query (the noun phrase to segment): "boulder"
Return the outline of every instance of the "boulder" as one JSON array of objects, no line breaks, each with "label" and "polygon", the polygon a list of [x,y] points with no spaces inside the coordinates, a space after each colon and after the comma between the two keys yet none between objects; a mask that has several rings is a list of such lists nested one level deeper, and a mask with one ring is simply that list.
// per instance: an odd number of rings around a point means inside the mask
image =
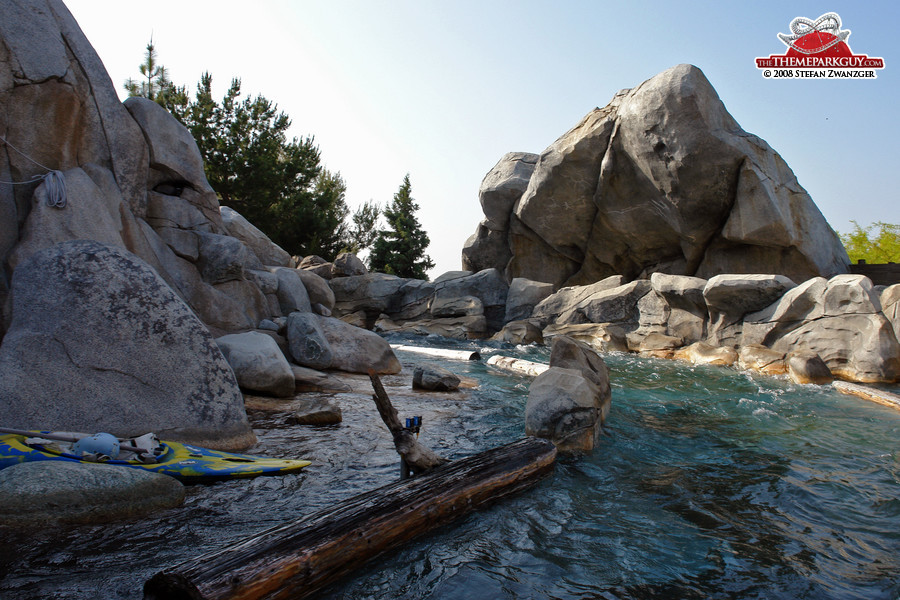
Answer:
[{"label": "boulder", "polygon": [[250,248],[263,265],[270,266],[293,267],[293,260],[288,253],[270,239],[267,235],[257,228],[231,207],[221,206],[220,212],[223,225],[228,234],[240,240]]},{"label": "boulder", "polygon": [[461,381],[459,377],[447,369],[434,365],[423,365],[415,368],[413,376],[412,385],[413,389],[433,391],[454,391],[458,389]]},{"label": "boulder", "polygon": [[660,333],[650,333],[645,336],[636,335],[635,333],[626,334],[626,340],[629,350],[640,353],[643,356],[662,358],[673,358],[675,350],[683,346],[685,341],[681,338]]},{"label": "boulder", "polygon": [[507,231],[498,231],[490,229],[488,223],[485,219],[476,227],[476,233],[469,237],[463,245],[461,263],[463,268],[471,272],[478,272],[488,269],[495,269],[501,272],[505,272],[509,261],[512,255],[509,244]]},{"label": "boulder", "polygon": [[261,270],[263,266],[253,252],[242,242],[234,237],[205,232],[199,232],[199,258],[197,262],[197,266],[204,281],[210,284],[216,284],[234,280],[241,280],[246,278],[246,272],[250,270]]},{"label": "boulder", "polygon": [[329,342],[322,329],[320,317],[310,312],[295,312],[288,316],[286,331],[290,356],[298,364],[314,369],[325,369],[330,368],[333,362],[333,353]]},{"label": "boulder", "polygon": [[224,231],[217,195],[206,179],[202,156],[192,135],[171,113],[156,102],[147,98],[137,96],[126,99],[124,105],[141,129],[149,149],[149,172],[147,188],[178,199],[196,208],[211,225],[213,232],[219,233]]},{"label": "boulder", "polygon": [[609,407],[611,390],[609,380],[608,368],[599,354],[587,345],[566,336],[559,336],[553,339],[549,364],[551,368],[556,367],[579,370],[585,378],[597,386],[600,396],[601,420],[605,420]]},{"label": "boulder", "polygon": [[304,398],[297,400],[300,404],[288,419],[288,423],[295,425],[334,425],[342,422],[342,411],[339,405],[333,399],[327,398]]},{"label": "boulder", "polygon": [[409,280],[382,273],[371,273],[364,275],[335,278],[328,281],[335,296],[334,315],[338,317],[362,310],[373,320],[393,306],[395,298],[399,291]]},{"label": "boulder", "polygon": [[444,302],[449,299],[473,296],[480,300],[484,308],[484,315],[489,331],[497,331],[501,329],[504,323],[507,296],[509,287],[502,275],[497,269],[487,269],[469,276],[454,279],[435,284],[435,293],[433,303]]},{"label": "boulder", "polygon": [[318,320],[322,332],[331,349],[332,360],[328,368],[355,373],[367,373],[370,368],[381,374],[392,374],[401,372],[401,365],[387,341],[377,334],[345,323],[337,318],[314,316]]},{"label": "boulder", "polygon": [[510,217],[514,206],[526,190],[539,156],[535,154],[523,153],[508,153],[487,173],[482,182],[479,192],[479,198],[485,217],[475,234],[467,242],[462,253],[463,266],[475,272],[491,268],[504,272],[511,255],[507,234]]},{"label": "boulder", "polygon": [[166,475],[122,466],[58,461],[37,461],[17,464],[0,470],[0,525],[36,528],[54,527],[61,523],[90,523],[105,524],[115,520],[139,518],[151,513],[180,506],[185,499],[185,488],[177,479]]},{"label": "boulder", "polygon": [[818,319],[825,315],[821,303],[821,299],[828,282],[825,278],[818,277],[806,281],[791,289],[780,298],[767,307],[759,311],[745,315],[742,327],[742,345],[760,344],[770,346],[782,336],[806,322]]},{"label": "boulder", "polygon": [[826,385],[831,383],[834,378],[828,367],[819,355],[813,352],[802,350],[787,353],[786,361],[788,373],[793,382],[800,384],[807,384]]},{"label": "boulder", "polygon": [[544,339],[540,327],[530,320],[516,320],[506,324],[501,331],[493,335],[490,339],[493,341],[504,342],[515,345],[540,344],[544,344]]},{"label": "boulder", "polygon": [[327,280],[331,279],[333,275],[333,264],[316,255],[311,255],[305,257],[299,261],[298,268],[312,272]]},{"label": "boulder", "polygon": [[418,335],[435,335],[455,339],[481,339],[487,337],[487,322],[484,315],[438,318],[410,321],[399,323],[395,322],[383,314],[375,323],[374,330],[381,332],[408,333]]},{"label": "boulder", "polygon": [[894,382],[900,379],[900,347],[890,323],[881,313],[873,314],[848,314],[837,317],[827,317],[807,322],[781,337],[772,345],[773,349],[782,352],[809,351],[820,356],[835,377],[857,383]]},{"label": "boulder", "polygon": [[556,322],[562,314],[571,312],[579,305],[596,294],[619,287],[624,283],[621,276],[615,275],[590,285],[574,286],[563,288],[552,294],[537,304],[532,312],[532,316],[547,324]]},{"label": "boulder", "polygon": [[523,278],[515,278],[510,283],[506,305],[505,322],[509,322],[529,318],[537,305],[553,293],[553,284],[534,281]]},{"label": "boulder", "polygon": [[451,317],[478,316],[484,314],[484,307],[481,300],[474,296],[464,296],[458,297],[438,296],[432,301],[430,311],[431,315],[438,318]]},{"label": "boulder", "polygon": [[294,312],[311,312],[311,301],[303,278],[297,269],[285,267],[272,267],[268,270],[275,275],[278,282],[276,294],[281,314],[288,315]]},{"label": "boulder", "polygon": [[714,345],[739,345],[742,324],[745,315],[758,311],[768,306],[795,286],[794,282],[784,276],[755,274],[745,275],[735,274],[713,276],[704,287],[703,294],[709,313],[709,325],[708,342]]},{"label": "boulder", "polygon": [[675,352],[674,357],[694,364],[703,365],[730,366],[737,362],[738,358],[738,353],[734,348],[727,346],[716,346],[703,342],[697,342]]},{"label": "boulder", "polygon": [[216,342],[234,372],[240,387],[245,390],[269,394],[280,397],[293,396],[295,389],[295,378],[290,366],[276,342],[268,334],[252,331],[244,333],[227,335],[217,338]]},{"label": "boulder", "polygon": [[551,367],[536,377],[530,388],[525,410],[525,434],[551,439],[560,451],[589,451],[594,448],[602,429],[602,425],[609,410],[611,396],[606,365],[597,354],[583,344],[562,336],[555,339],[551,353]]},{"label": "boulder", "polygon": [[841,243],[783,159],[765,141],[740,129],[701,70],[691,65],[678,65],[629,90],[619,91],[606,107],[595,109],[553,143],[539,157],[524,193],[511,207],[507,218],[500,214],[506,203],[489,204],[484,210],[486,216],[462,253],[466,266],[481,266],[479,254],[492,256],[486,263],[498,267],[507,251],[507,276],[550,282],[558,286],[588,284],[618,273],[631,280],[659,272],[708,278],[725,273],[763,272],[783,275],[797,281],[847,272],[849,261]]},{"label": "boulder", "polygon": [[427,281],[414,279],[408,279],[400,287],[387,309],[392,318],[399,320],[412,320],[426,318],[432,305],[436,284]]},{"label": "boulder", "polygon": [[546,343],[561,335],[565,335],[586,344],[599,352],[625,352],[629,350],[626,338],[626,331],[623,326],[615,324],[590,324],[562,325],[549,325],[541,332]]},{"label": "boulder", "polygon": [[559,316],[557,322],[561,324],[600,323],[629,323],[636,324],[639,319],[638,301],[651,291],[651,283],[646,280],[637,280],[621,286],[592,294]]},{"label": "boulder", "polygon": [[368,270],[363,263],[355,254],[345,252],[340,254],[333,260],[332,277],[337,277],[358,276],[368,274]]},{"label": "boulder", "polygon": [[529,394],[525,410],[525,434],[550,439],[562,452],[589,451],[593,449],[600,434],[600,410],[597,405],[598,389],[577,370],[557,367],[549,369],[537,376],[529,389]]},{"label": "boulder", "polygon": [[880,296],[880,303],[882,307],[883,314],[891,323],[896,337],[900,341],[900,284],[895,284],[884,289]]},{"label": "boulder", "polygon": [[104,430],[124,438],[154,431],[163,438],[220,448],[241,448],[256,441],[243,408],[243,402],[234,374],[204,325],[149,266],[134,255],[117,248],[91,241],[70,241],[39,252],[17,268],[12,281],[12,321],[0,347],[0,397],[4,397],[4,422],[12,428],[81,431]]},{"label": "boulder", "polygon": [[652,273],[650,279],[653,290],[663,297],[670,308],[684,310],[696,315],[705,317],[707,313],[707,307],[704,295],[704,290],[708,282],[706,279],[662,273]]},{"label": "boulder", "polygon": [[508,227],[510,214],[518,201],[526,190],[539,158],[537,154],[517,152],[505,154],[498,162],[483,178],[479,191],[479,200],[486,218],[486,222],[490,228],[499,231],[505,231]]},{"label": "boulder", "polygon": [[311,305],[318,304],[324,307],[329,311],[333,310],[335,306],[335,296],[333,291],[329,285],[327,280],[311,271],[299,268],[296,271],[304,285],[306,289],[309,301]]},{"label": "boulder", "polygon": [[738,362],[741,369],[757,371],[769,375],[781,375],[787,373],[787,365],[785,361],[785,354],[771,349],[759,344],[754,344],[746,346],[742,346],[739,351]]}]

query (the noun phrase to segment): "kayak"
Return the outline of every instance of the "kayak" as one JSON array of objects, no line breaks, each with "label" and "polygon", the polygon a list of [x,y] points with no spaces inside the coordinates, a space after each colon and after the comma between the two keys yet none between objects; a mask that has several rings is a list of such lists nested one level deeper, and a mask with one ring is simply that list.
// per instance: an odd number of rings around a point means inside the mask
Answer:
[{"label": "kayak", "polygon": [[[102,464],[119,465],[172,476],[185,483],[206,483],[223,480],[254,477],[264,475],[280,475],[294,473],[311,464],[308,460],[270,458],[213,450],[173,441],[159,441],[154,439],[152,456],[123,453],[122,458],[101,460]],[[80,462],[99,462],[94,456],[78,455],[71,453],[71,447],[41,438],[41,434],[54,434],[48,431],[36,432],[29,436],[9,434],[0,436],[0,469],[28,461],[58,460]],[[149,436],[135,439],[143,441]]]}]

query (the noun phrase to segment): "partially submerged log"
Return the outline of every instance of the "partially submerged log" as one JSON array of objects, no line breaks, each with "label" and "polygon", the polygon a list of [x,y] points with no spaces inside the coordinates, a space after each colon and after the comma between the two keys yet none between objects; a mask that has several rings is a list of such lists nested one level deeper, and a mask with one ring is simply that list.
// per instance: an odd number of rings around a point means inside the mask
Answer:
[{"label": "partially submerged log", "polygon": [[501,369],[535,377],[549,369],[549,365],[521,359],[498,355],[494,355],[488,359],[487,364]]},{"label": "partially submerged log", "polygon": [[362,563],[474,510],[530,487],[552,470],[557,450],[551,442],[537,438],[527,438],[449,463],[415,478],[395,482],[344,501],[332,507],[250,537],[226,548],[199,556],[155,575],[144,585],[144,600],[203,600],[300,599],[316,595],[324,586],[357,571]]},{"label": "partially submerged log", "polygon": [[862,385],[841,381],[834,381],[832,385],[837,390],[848,395],[852,395],[887,406],[900,410],[900,396],[883,390]]},{"label": "partially submerged log", "polygon": [[429,448],[419,443],[415,434],[409,429],[402,427],[396,410],[393,406],[377,374],[371,368],[368,373],[375,393],[373,399],[384,422],[392,434],[396,450],[401,456],[405,464],[415,473],[422,473],[447,462],[445,458],[438,455]]},{"label": "partially submerged log", "polygon": [[463,351],[425,347],[402,345],[395,344],[390,346],[393,350],[397,350],[457,360],[472,361],[476,361],[481,360],[481,356],[479,352],[475,351]]}]

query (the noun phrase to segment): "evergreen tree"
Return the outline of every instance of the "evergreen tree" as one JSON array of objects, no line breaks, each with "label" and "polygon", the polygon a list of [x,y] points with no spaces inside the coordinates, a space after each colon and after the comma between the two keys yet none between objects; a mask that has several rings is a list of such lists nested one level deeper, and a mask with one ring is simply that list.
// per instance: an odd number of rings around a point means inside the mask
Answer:
[{"label": "evergreen tree", "polygon": [[415,214],[419,207],[412,198],[410,181],[408,173],[389,206],[385,207],[384,214],[389,229],[380,230],[374,243],[369,259],[369,266],[371,270],[383,272],[406,278],[427,279],[426,271],[435,265],[425,251],[430,242],[428,235],[422,228]]},{"label": "evergreen tree", "polygon": [[138,67],[142,76],[140,80],[130,78],[125,82],[124,87],[131,97],[139,96],[153,100],[164,106],[171,104],[180,104],[186,102],[186,93],[184,88],[176,87],[169,78],[166,68],[158,62],[155,48],[152,38],[146,47],[145,62]]},{"label": "evergreen tree", "polygon": [[344,249],[355,254],[371,246],[375,241],[378,235],[377,225],[381,210],[378,204],[371,200],[366,202],[354,211],[350,225],[346,230],[345,244]]}]

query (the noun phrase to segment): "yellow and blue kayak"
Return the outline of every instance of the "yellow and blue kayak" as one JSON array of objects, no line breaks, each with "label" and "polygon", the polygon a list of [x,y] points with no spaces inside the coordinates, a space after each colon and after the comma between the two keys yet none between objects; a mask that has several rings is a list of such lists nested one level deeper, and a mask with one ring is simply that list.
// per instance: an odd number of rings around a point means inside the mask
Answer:
[{"label": "yellow and blue kayak", "polygon": [[[280,475],[294,473],[311,464],[309,460],[280,459],[212,450],[178,442],[160,441],[155,452],[154,462],[145,462],[138,459],[130,460],[113,459],[105,460],[103,464],[120,465],[172,476],[187,484],[196,483],[206,483],[223,480],[254,477],[264,475]],[[0,469],[27,461],[57,460],[80,462],[95,462],[61,450],[53,443],[36,443],[22,435],[0,435]],[[51,432],[34,432],[34,436],[39,438],[41,434]]]}]

